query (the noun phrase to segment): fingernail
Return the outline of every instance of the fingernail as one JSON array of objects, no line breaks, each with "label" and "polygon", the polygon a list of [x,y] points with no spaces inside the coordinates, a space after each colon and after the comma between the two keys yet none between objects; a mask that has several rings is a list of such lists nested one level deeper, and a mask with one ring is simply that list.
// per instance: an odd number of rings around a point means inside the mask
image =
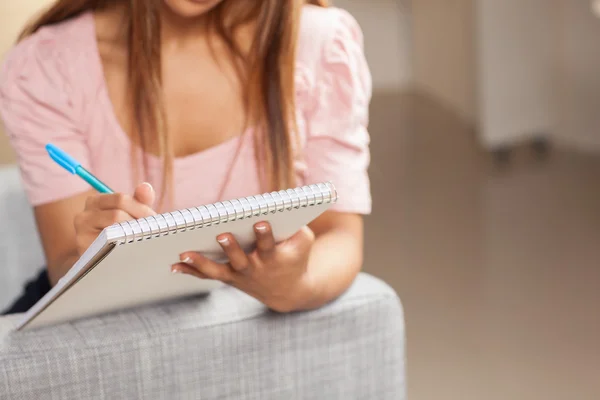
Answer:
[{"label": "fingernail", "polygon": [[217,239],[218,243],[222,244],[220,245],[225,245],[225,246],[229,244],[229,239],[226,237],[221,238]]},{"label": "fingernail", "polygon": [[184,273],[180,270],[176,268],[172,268],[171,273],[174,274],[181,274]]},{"label": "fingernail", "polygon": [[268,228],[264,225],[257,225],[256,228],[257,231],[261,232],[265,232],[267,229]]},{"label": "fingernail", "polygon": [[181,261],[186,264],[190,264],[192,263],[192,259],[189,257],[183,257],[185,258],[181,258]]}]

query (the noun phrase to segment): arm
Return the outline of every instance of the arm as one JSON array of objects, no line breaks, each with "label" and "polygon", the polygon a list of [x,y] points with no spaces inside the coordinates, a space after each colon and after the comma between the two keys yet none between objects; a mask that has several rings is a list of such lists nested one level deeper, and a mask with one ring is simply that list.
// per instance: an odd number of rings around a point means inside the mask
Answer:
[{"label": "arm", "polygon": [[308,302],[296,308],[312,309],[320,307],[341,295],[350,285],[360,271],[363,261],[363,219],[361,215],[328,211],[309,225],[315,234],[316,239],[311,250],[308,266],[308,273],[313,284],[313,296]]},{"label": "arm", "polygon": [[76,243],[76,235],[74,223],[75,216],[84,209],[86,198],[93,193],[88,192],[59,201],[38,206],[34,208],[34,214],[41,241],[46,258],[48,274],[51,285],[54,286],[57,282],[79,258]]},{"label": "arm", "polygon": [[261,301],[273,310],[281,312],[317,308],[334,299],[347,289],[361,268],[363,257],[363,224],[361,216],[371,212],[370,184],[367,170],[370,162],[368,125],[368,110],[371,94],[371,78],[362,47],[362,34],[357,23],[347,12],[331,9],[333,35],[325,45],[310,107],[305,108],[307,137],[303,153],[306,166],[303,178],[304,183],[333,181],[340,198],[328,211],[286,241],[276,244],[269,225],[261,222],[255,225],[258,249],[246,255],[231,234],[219,235],[217,240],[228,256],[229,264],[218,264],[192,251],[181,255],[182,262],[173,266],[173,271],[190,274],[203,279],[217,279],[236,287]]},{"label": "arm", "polygon": [[95,194],[84,181],[67,173],[50,160],[45,149],[47,143],[58,145],[84,165],[90,165],[89,139],[84,129],[85,123],[77,102],[86,100],[80,92],[81,88],[70,80],[72,61],[68,46],[64,46],[61,40],[50,40],[46,37],[33,35],[10,51],[0,71],[0,117],[17,157],[24,187],[34,211],[35,218],[46,259],[49,278],[53,286],[64,275],[97,236],[101,229],[115,222],[147,215],[152,210],[147,206],[142,206],[130,197],[118,194],[105,196]]},{"label": "arm", "polygon": [[369,107],[372,89],[371,75],[363,50],[363,36],[359,25],[348,12],[341,10],[331,10],[337,15],[333,36],[325,45],[320,67],[320,79],[317,85],[314,107],[307,117],[308,134],[305,156],[307,164],[307,181],[312,182],[333,181],[340,196],[338,202],[327,212],[309,225],[317,237],[311,251],[308,268],[316,293],[314,299],[306,305],[310,308],[319,307],[335,298],[348,288],[362,267],[363,257],[363,215],[371,213],[370,185],[367,170],[370,162],[369,145],[370,139],[368,131]]},{"label": "arm", "polygon": [[35,207],[35,216],[47,262],[48,275],[52,286],[67,272],[97,237],[104,228],[118,222],[145,217],[155,214],[151,207],[154,201],[154,192],[151,186],[147,184],[140,184],[136,190],[133,197],[119,193],[110,195],[100,194],[90,191],[58,201]]}]

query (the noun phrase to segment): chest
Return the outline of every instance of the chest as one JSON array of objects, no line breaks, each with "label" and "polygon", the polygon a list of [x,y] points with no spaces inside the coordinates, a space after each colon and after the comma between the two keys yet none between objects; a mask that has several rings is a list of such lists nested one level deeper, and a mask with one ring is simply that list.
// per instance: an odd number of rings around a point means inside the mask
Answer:
[{"label": "chest", "polygon": [[[176,157],[184,157],[207,150],[240,135],[244,131],[246,115],[243,103],[243,87],[231,63],[224,57],[217,59],[211,55],[207,49],[196,49],[196,51],[178,52],[163,55],[161,66],[162,90],[160,94],[165,112],[167,131]],[[129,96],[126,55],[107,51],[103,57],[101,52],[101,56],[107,89],[117,119],[123,130],[134,143],[140,140],[132,134],[134,130],[132,116],[136,112]],[[147,151],[151,154],[158,154],[158,140],[146,140]]]}]

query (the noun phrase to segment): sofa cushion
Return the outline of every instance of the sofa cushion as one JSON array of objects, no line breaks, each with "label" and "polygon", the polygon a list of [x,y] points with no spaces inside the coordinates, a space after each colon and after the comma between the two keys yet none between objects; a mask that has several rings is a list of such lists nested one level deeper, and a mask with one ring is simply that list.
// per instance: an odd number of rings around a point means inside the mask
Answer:
[{"label": "sofa cushion", "polygon": [[281,314],[270,312],[256,300],[230,287],[219,289],[208,296],[141,308],[30,331],[10,332],[19,316],[0,318],[0,398],[21,399],[171,399],[186,398],[219,399],[358,399],[400,400],[405,398],[404,325],[401,304],[391,288],[376,278],[362,274],[345,294],[327,306],[312,312]]}]

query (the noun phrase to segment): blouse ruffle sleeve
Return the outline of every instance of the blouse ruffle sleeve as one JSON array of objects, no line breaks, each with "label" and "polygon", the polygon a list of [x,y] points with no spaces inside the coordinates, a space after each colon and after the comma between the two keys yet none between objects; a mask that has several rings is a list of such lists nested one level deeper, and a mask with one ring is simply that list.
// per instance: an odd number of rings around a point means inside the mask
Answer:
[{"label": "blouse ruffle sleeve", "polygon": [[4,129],[16,154],[25,189],[31,204],[35,206],[67,198],[89,189],[83,181],[73,176],[52,161],[45,150],[46,143],[54,143],[86,166],[89,159],[88,147],[78,120],[78,114],[75,106],[74,89],[70,84],[69,58],[62,52],[60,44],[50,36],[40,32],[21,42],[11,50],[5,60],[0,73],[0,117],[3,122]]},{"label": "blouse ruffle sleeve", "polygon": [[311,110],[306,117],[306,128],[307,134],[304,155],[306,165],[305,180],[309,183],[331,181],[336,187],[339,199],[331,209],[342,212],[366,214],[371,213],[371,197],[368,170],[370,162],[370,153],[369,149],[370,137],[367,129],[369,117],[369,108],[372,92],[372,79],[364,52],[362,31],[356,20],[347,11],[335,9],[336,16],[332,34],[323,47],[323,52],[317,67],[317,74]]}]

